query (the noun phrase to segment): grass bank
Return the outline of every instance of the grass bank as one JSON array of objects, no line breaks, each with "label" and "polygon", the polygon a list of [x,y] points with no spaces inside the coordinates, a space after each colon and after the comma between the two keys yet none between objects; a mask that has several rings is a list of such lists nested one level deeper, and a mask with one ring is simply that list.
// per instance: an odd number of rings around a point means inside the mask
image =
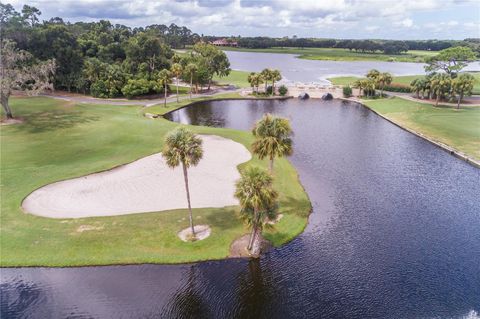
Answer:
[{"label": "grass bank", "polygon": [[[22,211],[20,205],[24,197],[37,188],[56,181],[80,176],[114,167],[160,151],[165,133],[178,125],[163,119],[151,120],[143,116],[144,109],[137,106],[121,106],[78,104],[47,98],[38,97],[34,98],[14,98],[10,102],[16,116],[24,118],[25,123],[1,127],[1,201],[0,230],[1,266],[70,266],[147,263],[177,263],[224,258],[228,255],[230,243],[248,231],[237,217],[238,207],[195,209],[194,214],[196,224],[209,224],[212,228],[212,235],[205,240],[193,243],[185,243],[178,239],[176,233],[188,225],[187,210],[179,210],[118,216],[75,219],[48,219],[27,214]],[[266,237],[277,246],[290,240],[303,231],[310,211],[310,204],[307,196],[299,182],[294,167],[284,158],[278,162],[275,184],[281,195],[280,200],[281,213],[285,216],[273,230],[266,233]],[[191,127],[196,133],[214,134],[235,140],[249,148],[253,139],[250,132],[203,127]],[[253,158],[248,164],[267,167],[267,163]],[[162,110],[171,110],[179,106],[175,102]],[[81,225],[93,226],[83,232]]]},{"label": "grass bank", "polygon": [[437,54],[437,52],[428,51],[412,50],[406,53],[397,55],[388,55],[380,53],[364,53],[347,50],[349,49],[327,48],[288,48],[276,47],[264,49],[232,48],[233,47],[222,47],[222,50],[230,51],[251,52],[276,53],[291,54],[297,54],[301,59],[320,60],[345,61],[384,61],[407,62],[424,62],[426,57]]},{"label": "grass bank", "polygon": [[246,88],[250,87],[250,85],[247,80],[248,76],[251,72],[243,71],[231,70],[230,74],[226,77],[222,77],[214,76],[213,80],[217,83],[221,85],[234,85],[240,88]]},{"label": "grass bank", "polygon": [[436,107],[428,104],[415,102],[396,97],[389,99],[367,100],[362,102],[372,109],[398,124],[404,127],[423,134],[431,139],[445,144],[477,160],[480,160],[480,107],[468,106],[463,106],[459,111],[449,106],[442,106]]},{"label": "grass bank", "polygon": [[[335,85],[351,85],[357,80],[361,77],[346,76],[344,77],[336,77],[327,79]],[[407,76],[394,76],[392,84],[410,85],[411,82],[415,79],[425,75],[409,75]],[[473,91],[473,94],[480,95],[480,72],[469,72],[474,76],[475,80]]]}]

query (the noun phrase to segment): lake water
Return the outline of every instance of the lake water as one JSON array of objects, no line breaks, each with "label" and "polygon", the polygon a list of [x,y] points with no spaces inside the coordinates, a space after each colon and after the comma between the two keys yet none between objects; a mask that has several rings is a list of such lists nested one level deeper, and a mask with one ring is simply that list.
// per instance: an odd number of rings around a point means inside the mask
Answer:
[{"label": "lake water", "polygon": [[198,104],[171,113],[170,119],[184,123],[248,129],[265,112],[272,112],[290,118],[294,131],[294,154],[291,158],[310,197],[313,207],[308,226],[304,233],[288,244],[270,252],[258,260],[228,260],[182,265],[149,265],[55,269],[43,268],[1,269],[1,318],[314,318],[456,318],[475,317],[480,307],[480,171],[423,140],[398,128],[358,104],[348,102],[312,100],[302,101],[292,99],[285,101],[220,101]]},{"label": "lake water", "polygon": [[[280,70],[285,82],[294,82],[328,84],[327,78],[338,76],[363,76],[370,70],[374,68],[384,72],[389,72],[396,76],[424,74],[424,64],[420,63],[391,62],[371,61],[332,61],[314,60],[298,59],[297,55],[289,54],[261,53],[249,52],[225,51],[230,61],[232,69],[237,70],[258,72],[265,68],[272,68]],[[464,70],[473,71],[480,71],[480,62],[473,62]]]}]

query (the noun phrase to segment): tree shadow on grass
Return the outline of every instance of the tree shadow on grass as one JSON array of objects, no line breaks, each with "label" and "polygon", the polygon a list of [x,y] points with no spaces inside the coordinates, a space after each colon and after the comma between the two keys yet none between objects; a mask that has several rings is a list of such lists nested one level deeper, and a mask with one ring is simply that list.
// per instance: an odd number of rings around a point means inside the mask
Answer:
[{"label": "tree shadow on grass", "polygon": [[280,203],[280,208],[282,213],[293,214],[302,217],[308,217],[312,209],[311,202],[307,199],[299,199],[291,197],[287,197],[287,198],[281,200]]},{"label": "tree shadow on grass", "polygon": [[[216,209],[216,211],[206,216],[205,217],[208,225],[214,225],[224,230],[231,229],[237,226],[242,222],[238,216],[238,212],[233,208],[227,208],[223,209]],[[227,210],[223,213],[219,212],[222,210]]]},{"label": "tree shadow on grass", "polygon": [[74,112],[67,112],[60,110],[56,110],[52,111],[32,113],[24,117],[25,120],[23,124],[15,126],[18,130],[28,131],[30,133],[39,133],[61,129],[64,129],[74,127],[75,125],[88,123],[99,120],[100,116],[91,115],[87,115],[83,112],[76,111]]}]

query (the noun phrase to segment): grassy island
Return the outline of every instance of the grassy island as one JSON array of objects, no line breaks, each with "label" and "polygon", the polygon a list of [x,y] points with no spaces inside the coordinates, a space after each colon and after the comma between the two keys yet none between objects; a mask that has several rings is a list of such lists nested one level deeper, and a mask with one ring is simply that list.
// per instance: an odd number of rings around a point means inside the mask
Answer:
[{"label": "grassy island", "polygon": [[[188,101],[169,104],[167,108],[159,106],[143,109],[137,106],[121,106],[80,104],[41,97],[12,99],[11,104],[16,116],[23,119],[24,123],[5,126],[1,128],[1,149],[2,153],[1,170],[2,181],[1,198],[1,266],[70,266],[147,263],[179,263],[224,258],[228,256],[231,242],[249,232],[237,215],[239,207],[194,209],[195,222],[209,224],[213,230],[211,236],[204,240],[192,243],[181,242],[176,233],[188,225],[186,209],[108,217],[95,217],[76,219],[50,219],[27,214],[21,210],[21,202],[32,191],[46,184],[112,168],[161,151],[164,137],[167,131],[178,125],[163,119],[149,119],[143,116],[143,112],[163,113],[185,105]],[[273,230],[265,231],[264,236],[277,246],[287,243],[304,230],[311,208],[309,200],[298,179],[296,171],[288,160],[280,159],[276,162],[275,187],[280,193],[280,211],[284,216]],[[192,130],[197,133],[218,135],[241,143],[249,149],[253,139],[252,133],[237,130],[192,126]],[[268,162],[254,157],[251,161],[240,165],[240,169],[249,163],[268,168]],[[223,97],[239,97],[235,93]]]}]

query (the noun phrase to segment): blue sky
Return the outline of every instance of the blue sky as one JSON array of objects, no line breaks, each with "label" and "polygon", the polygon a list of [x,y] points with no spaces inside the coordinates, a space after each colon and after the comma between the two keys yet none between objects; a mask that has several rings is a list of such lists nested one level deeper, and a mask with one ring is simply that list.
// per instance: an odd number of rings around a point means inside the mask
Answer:
[{"label": "blue sky", "polygon": [[463,39],[469,37],[480,37],[480,0],[272,0],[268,1],[256,0],[78,0],[68,0],[4,1],[12,4],[19,10],[25,4],[37,7],[42,11],[42,19],[59,16],[69,21],[93,21],[104,19],[130,26],[143,26],[151,24],[167,24],[174,23],[187,26],[194,32],[207,35],[273,36],[278,37],[296,35],[300,37],[339,38],[422,39]]}]

